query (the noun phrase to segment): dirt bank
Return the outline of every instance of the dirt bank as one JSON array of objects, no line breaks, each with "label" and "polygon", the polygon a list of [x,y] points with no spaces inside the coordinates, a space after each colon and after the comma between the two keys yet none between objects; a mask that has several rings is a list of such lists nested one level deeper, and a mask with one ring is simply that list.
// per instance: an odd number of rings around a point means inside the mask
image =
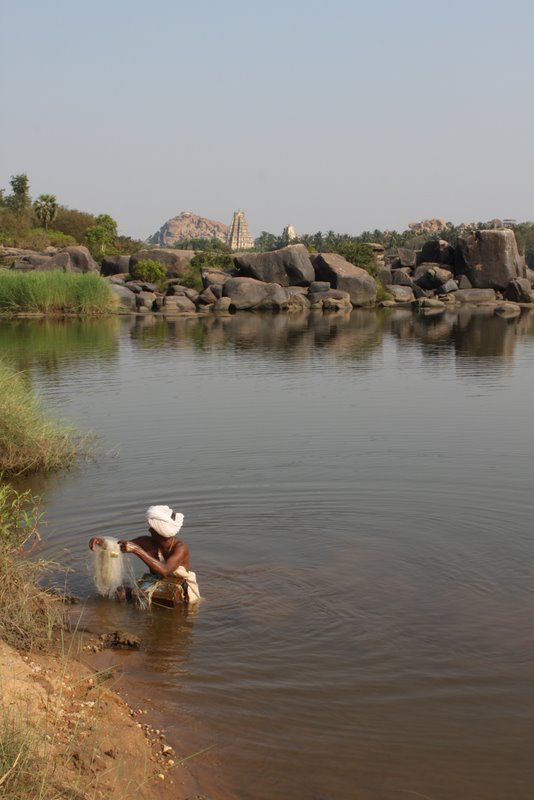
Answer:
[{"label": "dirt bank", "polygon": [[146,709],[131,708],[116,692],[116,678],[112,670],[96,671],[80,661],[91,640],[83,636],[65,638],[54,654],[20,654],[0,640],[0,712],[5,742],[7,730],[13,730],[17,743],[10,763],[4,762],[0,776],[0,794],[13,782],[15,771],[25,770],[38,774],[39,794],[35,785],[25,796],[44,798],[67,797],[78,800],[103,799],[126,800],[132,796],[143,800],[193,800],[201,797],[198,785],[159,729],[152,728]]}]

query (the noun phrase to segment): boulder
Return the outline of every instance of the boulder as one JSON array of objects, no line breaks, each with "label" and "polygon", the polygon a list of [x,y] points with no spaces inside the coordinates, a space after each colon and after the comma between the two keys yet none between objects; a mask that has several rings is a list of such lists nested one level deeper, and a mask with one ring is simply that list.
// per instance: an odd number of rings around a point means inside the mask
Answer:
[{"label": "boulder", "polygon": [[321,281],[312,281],[309,287],[309,293],[325,292],[330,290],[331,286],[329,282]]},{"label": "boulder", "polygon": [[220,285],[224,284],[230,277],[233,277],[231,273],[221,270],[213,268],[202,268],[200,271],[202,281],[204,288],[208,288],[210,286],[215,284]]},{"label": "boulder", "polygon": [[349,293],[352,306],[360,306],[371,305],[376,301],[377,285],[373,277],[362,268],[354,266],[340,255],[333,253],[321,253],[314,260],[316,280],[329,282],[333,289],[339,289]]},{"label": "boulder", "polygon": [[424,262],[416,268],[414,278],[417,284],[422,288],[428,290],[434,290],[438,289],[449,280],[452,278],[452,272],[441,267],[438,263]]},{"label": "boulder", "polygon": [[421,309],[444,310],[446,306],[443,302],[438,299],[434,298],[421,298],[416,301],[417,308]]},{"label": "boulder", "polygon": [[477,305],[484,304],[494,304],[497,300],[496,292],[492,289],[488,288],[477,289],[476,287],[472,289],[459,289],[455,294],[455,298],[458,302],[465,303],[472,303]]},{"label": "boulder", "polygon": [[416,251],[412,249],[400,247],[397,251],[397,256],[399,260],[399,266],[404,267],[409,267],[414,268],[416,265]]},{"label": "boulder", "polygon": [[174,280],[167,283],[167,287],[165,293],[167,296],[182,295],[186,296],[194,302],[198,299],[199,293],[197,290],[183,285]]},{"label": "boulder", "polygon": [[275,283],[282,286],[299,285],[308,285],[314,280],[315,274],[307,249],[303,244],[287,246],[278,250],[264,253],[247,253],[234,257],[234,262],[239,271],[239,276],[251,278],[268,283]]},{"label": "boulder", "polygon": [[452,292],[456,292],[458,289],[458,285],[455,280],[451,278],[438,288],[440,293],[448,294]]},{"label": "boulder", "polygon": [[458,250],[461,258],[459,270],[467,275],[474,288],[484,289],[486,288],[505,289],[512,280],[526,276],[526,268],[518,253],[514,232],[510,229],[494,229],[477,231],[460,237]]},{"label": "boulder", "polygon": [[130,256],[120,255],[108,256],[103,259],[100,272],[104,276],[110,276],[129,272],[129,268]]},{"label": "boulder", "polygon": [[201,305],[211,305],[215,303],[219,298],[213,292],[211,287],[207,287],[204,291],[200,293],[197,299],[197,303]]},{"label": "boulder", "polygon": [[458,277],[458,285],[460,289],[469,289],[473,288],[473,286],[467,275],[463,274]]},{"label": "boulder", "polygon": [[140,291],[139,293],[135,295],[136,299],[137,308],[144,308],[151,311],[154,307],[156,296],[153,292]]},{"label": "boulder", "polygon": [[184,250],[165,248],[155,248],[138,251],[130,257],[129,270],[132,275],[135,266],[139,261],[148,259],[156,261],[166,267],[168,278],[179,277],[186,271],[191,261],[195,254],[194,250]]},{"label": "boulder", "polygon": [[412,302],[415,300],[414,293],[411,287],[405,286],[393,285],[389,285],[385,287],[389,294],[391,294],[393,298],[396,302]]},{"label": "boulder", "polygon": [[86,247],[78,245],[65,248],[52,257],[55,265],[67,272],[84,273],[100,273],[100,268],[96,261],[95,261]]},{"label": "boulder", "polygon": [[413,287],[414,283],[413,279],[409,273],[409,268],[401,268],[396,270],[391,273],[392,276],[389,282],[392,285]]},{"label": "boulder", "polygon": [[381,266],[377,268],[378,278],[383,285],[386,285],[392,283],[392,277],[393,271],[389,267],[385,266]]},{"label": "boulder", "polygon": [[310,309],[310,302],[307,296],[299,293],[288,293],[288,298],[287,311],[292,312],[296,312],[308,310]]},{"label": "boulder", "polygon": [[288,306],[288,292],[281,286],[274,283],[269,283],[246,277],[234,277],[225,282],[223,286],[223,296],[231,299],[232,306],[237,310],[280,310]]},{"label": "boulder", "polygon": [[164,303],[161,310],[166,314],[173,313],[193,313],[197,310],[194,302],[184,295],[174,295],[164,297]]},{"label": "boulder", "polygon": [[228,297],[220,297],[211,307],[211,309],[215,315],[220,316],[225,316],[229,315],[235,311],[235,307],[233,307],[231,299]]},{"label": "boulder", "polygon": [[525,276],[532,286],[534,287],[534,270],[528,267],[526,269],[526,274]]},{"label": "boulder", "polygon": [[113,292],[118,298],[118,303],[119,307],[131,311],[136,311],[136,295],[129,289],[126,286],[110,282],[110,287]]},{"label": "boulder", "polygon": [[422,247],[421,254],[421,262],[435,262],[442,265],[454,265],[455,254],[454,247],[446,241],[437,239],[427,241]]},{"label": "boulder", "polygon": [[308,296],[309,303],[311,308],[330,310],[337,310],[352,311],[352,305],[349,293],[338,289],[331,289],[321,292],[311,292]]},{"label": "boulder", "polygon": [[504,293],[505,299],[513,302],[530,303],[534,302],[534,297],[530,281],[526,278],[516,278],[508,284]]}]

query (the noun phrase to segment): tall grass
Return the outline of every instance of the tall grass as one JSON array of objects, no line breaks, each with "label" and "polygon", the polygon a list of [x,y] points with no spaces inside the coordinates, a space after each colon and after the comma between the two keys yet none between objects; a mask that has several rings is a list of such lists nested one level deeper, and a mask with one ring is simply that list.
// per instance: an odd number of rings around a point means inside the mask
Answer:
[{"label": "tall grass", "polygon": [[7,270],[0,270],[0,313],[54,313],[92,315],[111,313],[117,309],[117,299],[107,282],[100,275],[67,273],[61,271],[20,273]]},{"label": "tall grass", "polygon": [[72,431],[49,417],[25,376],[8,366],[0,360],[0,474],[15,475],[39,471],[49,471],[66,467],[72,464],[83,447],[84,442],[74,440]]},{"label": "tall grass", "polygon": [[51,565],[46,561],[26,559],[27,554],[40,539],[38,527],[42,517],[39,511],[39,500],[28,491],[20,493],[8,484],[1,484],[0,489],[0,639],[20,650],[45,649],[51,643],[53,630],[64,625],[66,619],[65,608],[60,598],[37,589],[36,580]]}]

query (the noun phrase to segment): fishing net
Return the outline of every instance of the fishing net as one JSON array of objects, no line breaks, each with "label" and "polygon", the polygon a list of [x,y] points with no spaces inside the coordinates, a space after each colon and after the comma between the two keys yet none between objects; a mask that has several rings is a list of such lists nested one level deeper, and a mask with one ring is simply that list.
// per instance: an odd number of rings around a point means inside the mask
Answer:
[{"label": "fishing net", "polygon": [[124,560],[117,540],[111,537],[104,537],[102,540],[102,545],[96,545],[92,552],[92,560],[91,564],[93,580],[97,591],[101,596],[108,597],[114,597],[117,589],[124,584],[125,573]]}]

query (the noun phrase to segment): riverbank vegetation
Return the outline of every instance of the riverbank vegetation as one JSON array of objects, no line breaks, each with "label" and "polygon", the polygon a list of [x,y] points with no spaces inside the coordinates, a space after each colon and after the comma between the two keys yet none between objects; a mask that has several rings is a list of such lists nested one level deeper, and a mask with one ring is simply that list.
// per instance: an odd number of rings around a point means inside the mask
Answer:
[{"label": "riverbank vegetation", "polygon": [[7,270],[0,270],[0,313],[30,313],[95,315],[111,313],[117,309],[117,300],[107,282],[96,274],[85,274],[65,273],[61,271],[20,273]]},{"label": "riverbank vegetation", "polygon": [[0,360],[0,475],[9,476],[41,471],[47,472],[71,466],[87,445],[87,441],[75,439],[71,430],[49,417],[25,376]]},{"label": "riverbank vegetation", "polygon": [[20,651],[41,650],[48,649],[52,641],[54,631],[65,627],[65,606],[58,596],[38,589],[37,581],[50,566],[46,561],[27,559],[27,554],[40,540],[38,529],[42,516],[39,510],[39,500],[28,491],[18,492],[8,484],[1,484],[0,489],[0,639]]}]

